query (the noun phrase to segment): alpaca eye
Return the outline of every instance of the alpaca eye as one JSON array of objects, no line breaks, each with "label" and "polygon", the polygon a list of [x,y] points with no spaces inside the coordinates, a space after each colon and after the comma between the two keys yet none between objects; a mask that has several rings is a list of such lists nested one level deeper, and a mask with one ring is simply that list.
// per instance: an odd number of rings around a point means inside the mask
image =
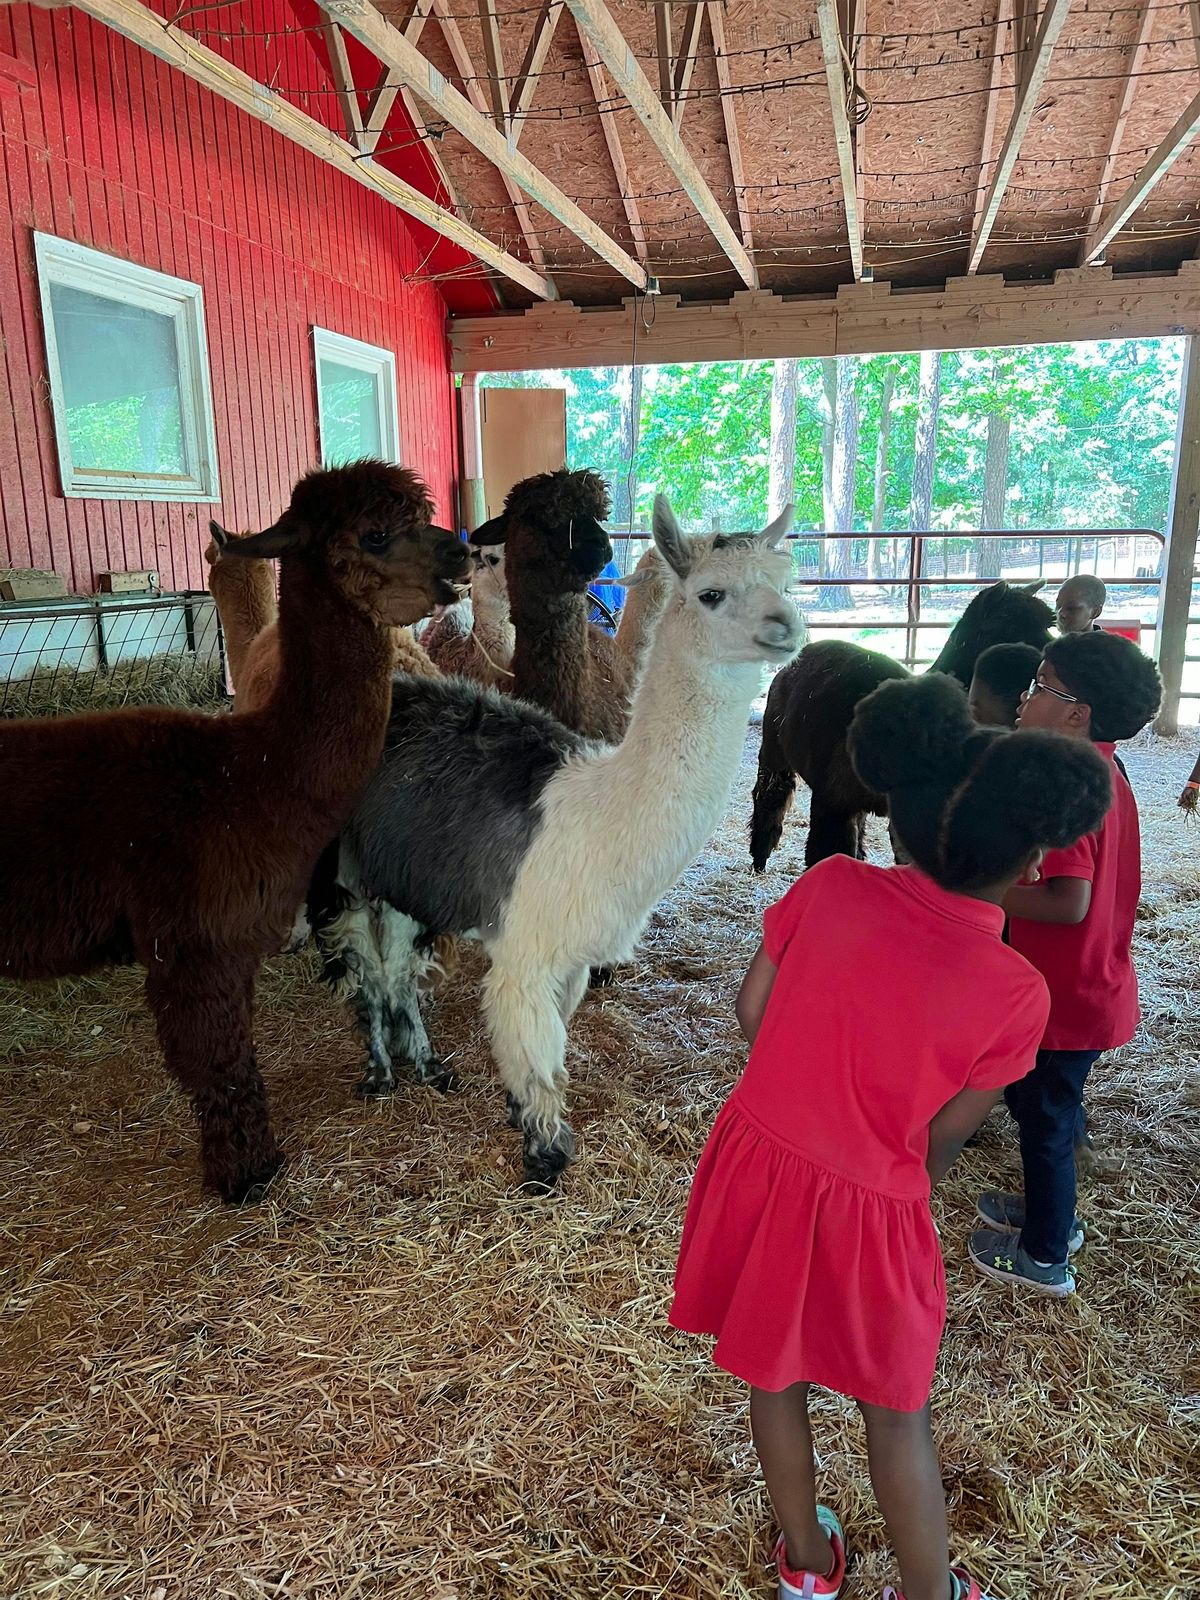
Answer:
[{"label": "alpaca eye", "polygon": [[718,606],[725,598],[725,591],[717,589],[711,589],[699,592],[698,597],[701,604],[711,608]]},{"label": "alpaca eye", "polygon": [[372,530],[360,536],[360,547],[368,553],[379,554],[386,550],[391,542],[391,535],[381,530]]},{"label": "alpaca eye", "polygon": [[489,556],[486,558],[488,566],[496,567],[499,563],[499,557],[495,556]]}]

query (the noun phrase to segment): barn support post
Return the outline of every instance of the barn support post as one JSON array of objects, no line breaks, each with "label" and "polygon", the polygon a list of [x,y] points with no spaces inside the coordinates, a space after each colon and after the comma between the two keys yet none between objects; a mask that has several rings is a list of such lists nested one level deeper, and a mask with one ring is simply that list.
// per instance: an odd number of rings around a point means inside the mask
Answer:
[{"label": "barn support post", "polygon": [[1178,733],[1180,697],[1186,651],[1200,513],[1200,345],[1195,334],[1186,340],[1163,581],[1160,593],[1157,623],[1158,662],[1163,681],[1163,705],[1154,726],[1157,733],[1171,737]]},{"label": "barn support post", "polygon": [[468,532],[472,532],[486,520],[486,504],[482,448],[481,418],[478,373],[467,373],[463,377],[459,392],[463,466],[462,514]]}]

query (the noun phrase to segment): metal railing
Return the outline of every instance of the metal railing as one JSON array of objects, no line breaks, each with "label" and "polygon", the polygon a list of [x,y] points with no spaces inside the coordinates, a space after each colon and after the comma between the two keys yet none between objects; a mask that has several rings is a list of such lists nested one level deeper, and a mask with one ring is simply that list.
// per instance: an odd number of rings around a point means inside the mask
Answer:
[{"label": "metal railing", "polygon": [[148,595],[72,597],[41,602],[0,603],[0,716],[9,717],[147,702],[205,703],[221,698],[225,680],[224,644],[215,605],[207,589]]}]

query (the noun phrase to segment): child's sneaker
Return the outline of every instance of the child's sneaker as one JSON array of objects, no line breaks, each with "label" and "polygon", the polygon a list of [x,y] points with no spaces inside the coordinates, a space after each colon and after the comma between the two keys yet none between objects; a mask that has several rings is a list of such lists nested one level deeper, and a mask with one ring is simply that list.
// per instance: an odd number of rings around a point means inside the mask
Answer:
[{"label": "child's sneaker", "polygon": [[998,1281],[1019,1285],[1040,1294],[1055,1297],[1065,1297],[1075,1292],[1076,1282],[1068,1263],[1042,1265],[1036,1262],[1023,1247],[1017,1234],[981,1228],[971,1235],[968,1246],[969,1257],[977,1269],[986,1276]]},{"label": "child's sneaker", "polygon": [[[977,1582],[961,1567],[951,1568],[951,1578],[954,1585],[954,1589],[951,1600],[992,1600],[980,1588]],[[898,1590],[890,1586],[884,1589],[883,1600],[904,1600],[903,1594]]]},{"label": "child's sneaker", "polygon": [[793,1570],[788,1564],[785,1536],[781,1533],[774,1548],[773,1557],[779,1579],[778,1590],[780,1600],[834,1600],[839,1595],[846,1571],[845,1541],[842,1526],[836,1514],[828,1507],[818,1505],[816,1509],[817,1520],[830,1539],[834,1557],[831,1571],[825,1575]]},{"label": "child's sneaker", "polygon": [[[1026,1210],[1024,1196],[995,1191],[984,1191],[977,1203],[977,1213],[981,1220],[990,1225],[994,1230],[1020,1233],[1025,1225]],[[1078,1253],[1085,1241],[1085,1230],[1077,1215],[1073,1221],[1067,1244],[1068,1256]]]}]

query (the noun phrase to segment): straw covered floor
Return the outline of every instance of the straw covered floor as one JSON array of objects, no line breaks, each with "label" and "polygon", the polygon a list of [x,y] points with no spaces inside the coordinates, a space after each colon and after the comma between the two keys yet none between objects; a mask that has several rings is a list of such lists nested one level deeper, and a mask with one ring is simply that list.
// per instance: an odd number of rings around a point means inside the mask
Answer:
[{"label": "straw covered floor", "polygon": [[[134,971],[27,989],[0,985],[0,1420],[0,1598],[140,1600],[565,1600],[767,1596],[771,1530],[749,1441],[744,1391],[711,1366],[706,1342],[672,1333],[664,1321],[688,1182],[707,1130],[744,1060],[731,1006],[766,903],[784,890],[802,860],[803,827],[794,819],[766,879],[750,876],[745,840],[758,731],[752,729],[735,800],[719,837],[657,911],[636,965],[587,999],[571,1033],[572,1109],[582,1155],[557,1199],[537,1201],[514,1192],[518,1153],[482,1037],[474,957],[436,1002],[431,1030],[466,1082],[454,1097],[410,1086],[382,1105],[354,1099],[361,1051],[306,955],[269,961],[259,985],[257,1040],[289,1166],[264,1205],[237,1213],[199,1193],[196,1135],[185,1102],[162,1072]],[[1146,1022],[1134,1043],[1098,1068],[1090,1098],[1105,1169],[1081,1198],[1091,1237],[1079,1261],[1080,1293],[1071,1303],[1021,1302],[977,1277],[962,1257],[978,1189],[1020,1180],[1012,1126],[997,1114],[936,1202],[948,1261],[950,1320],[934,1399],[956,1546],[1000,1600],[1086,1595],[1092,1600],[1194,1600],[1200,1590],[1198,1195],[1200,1188],[1200,829],[1186,827],[1173,802],[1195,755],[1187,740],[1128,751],[1146,831],[1146,886],[1137,937]],[[841,1509],[859,1554],[845,1595],[875,1598],[892,1573],[851,1406],[823,1396],[815,1422],[823,1496]]]}]

